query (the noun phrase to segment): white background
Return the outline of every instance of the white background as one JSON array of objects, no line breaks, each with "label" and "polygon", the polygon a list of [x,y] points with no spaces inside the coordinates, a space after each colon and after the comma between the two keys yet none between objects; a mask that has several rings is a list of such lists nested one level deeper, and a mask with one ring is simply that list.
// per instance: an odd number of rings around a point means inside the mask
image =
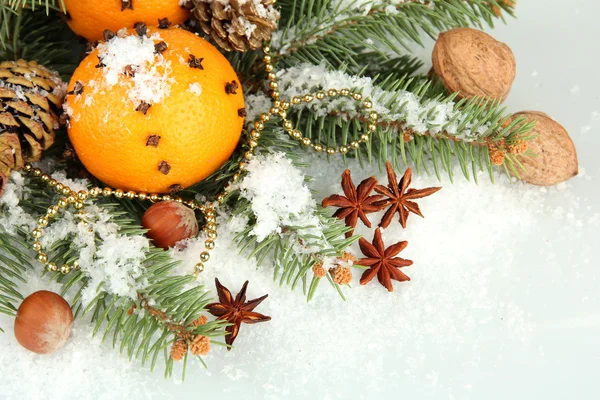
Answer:
[{"label": "white background", "polygon": [[[444,190],[421,202],[425,220],[411,215],[406,232],[394,225],[385,232],[386,242],[410,240],[405,256],[416,263],[406,271],[413,281],[397,285],[390,295],[376,283],[347,290],[348,303],[343,303],[325,287],[315,301],[307,305],[301,295],[272,285],[268,268],[258,270],[234,256],[220,259],[206,278],[208,283],[217,274],[235,292],[246,279],[250,279],[249,298],[269,293],[269,299],[257,310],[274,317],[270,323],[243,327],[232,353],[216,347],[208,358],[209,372],[191,364],[185,384],[162,378],[160,371],[152,374],[127,361],[110,348],[89,340],[89,330],[82,321],[76,325],[72,342],[54,356],[35,356],[21,349],[12,338],[10,318],[0,317],[0,325],[8,330],[0,336],[0,398],[234,398],[243,399],[308,398],[505,399],[600,399],[600,357],[599,236],[600,191],[597,184],[600,174],[600,76],[599,72],[600,2],[592,0],[521,0],[517,7],[518,18],[496,28],[492,35],[511,46],[517,59],[517,78],[506,104],[510,111],[542,110],[566,126],[577,147],[581,169],[580,176],[561,186],[547,190],[500,180],[493,186],[483,176],[478,187],[457,175],[455,184],[443,181]],[[319,162],[309,172],[320,182],[314,186],[324,194],[339,191],[339,175],[344,167]],[[376,167],[367,172],[351,165],[356,181],[372,174],[384,178]],[[433,177],[419,176],[414,179],[416,187],[439,185]],[[45,283],[34,279],[27,291],[48,287]],[[429,64],[432,43],[420,53]]]}]

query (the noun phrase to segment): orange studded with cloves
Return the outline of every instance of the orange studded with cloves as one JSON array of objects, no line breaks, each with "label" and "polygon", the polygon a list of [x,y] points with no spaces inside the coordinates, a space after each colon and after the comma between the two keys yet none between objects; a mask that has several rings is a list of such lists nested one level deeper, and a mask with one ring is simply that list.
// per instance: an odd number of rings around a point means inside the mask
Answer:
[{"label": "orange studded with cloves", "polygon": [[187,31],[177,28],[160,29],[138,25],[138,29],[107,36],[110,40],[100,43],[82,62],[72,77],[64,109],[67,116],[69,137],[79,158],[90,173],[112,188],[151,193],[166,193],[188,187],[208,177],[229,159],[240,138],[245,115],[244,100],[239,79],[227,59],[210,43]]}]

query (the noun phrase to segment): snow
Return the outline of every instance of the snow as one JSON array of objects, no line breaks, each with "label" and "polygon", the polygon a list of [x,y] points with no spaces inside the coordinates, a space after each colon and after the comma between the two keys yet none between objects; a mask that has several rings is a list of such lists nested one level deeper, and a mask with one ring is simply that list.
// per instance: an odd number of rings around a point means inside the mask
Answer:
[{"label": "snow", "polygon": [[[171,86],[175,80],[171,76],[171,62],[155,52],[155,44],[163,40],[158,32],[148,36],[140,36],[119,30],[119,34],[110,40],[97,45],[99,59],[106,66],[102,68],[104,79],[93,88],[92,95],[97,92],[116,85],[123,85],[128,87],[128,99],[136,105],[143,101],[152,104],[157,104],[170,95]],[[129,66],[133,67],[135,74],[127,80],[122,79],[124,70]]]},{"label": "snow", "polygon": [[256,218],[256,224],[250,233],[256,236],[259,242],[274,233],[280,234],[286,226],[303,227],[309,227],[316,226],[318,235],[319,220],[315,215],[316,204],[309,189],[305,183],[305,175],[282,153],[259,155],[251,160],[247,166],[247,173],[240,183],[236,186],[241,192],[241,197],[251,202],[253,214]]},{"label": "snow", "polygon": [[[280,90],[284,98],[290,98],[314,92],[318,90],[340,89],[345,88],[359,90],[365,98],[370,98],[373,103],[373,109],[380,114],[380,121],[404,121],[403,127],[412,129],[416,134],[427,134],[434,137],[441,132],[460,139],[466,142],[477,140],[479,136],[489,129],[488,123],[477,127],[478,120],[469,122],[462,130],[458,131],[464,120],[464,114],[455,109],[455,103],[450,101],[441,102],[434,100],[422,103],[420,99],[412,93],[407,91],[394,92],[382,90],[374,85],[372,79],[368,77],[353,76],[341,71],[330,71],[323,65],[313,65],[307,63],[281,70],[277,74],[281,82]],[[355,100],[339,96],[334,100],[314,101],[310,104],[302,103],[297,107],[309,108],[319,115],[325,115],[335,111],[341,111],[347,116],[352,117],[361,116]]]},{"label": "snow", "polygon": [[197,82],[189,85],[188,90],[191,93],[197,96],[200,96],[202,93],[202,85],[201,87],[200,83]]}]

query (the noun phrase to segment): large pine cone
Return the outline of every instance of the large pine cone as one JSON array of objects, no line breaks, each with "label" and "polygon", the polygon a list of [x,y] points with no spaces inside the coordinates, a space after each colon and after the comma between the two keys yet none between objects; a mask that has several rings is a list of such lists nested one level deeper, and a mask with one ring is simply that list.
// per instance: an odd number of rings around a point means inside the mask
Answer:
[{"label": "large pine cone", "polygon": [[262,43],[270,39],[279,19],[279,13],[273,6],[275,0],[193,0],[195,6],[194,13],[200,23],[202,30],[226,51],[236,50],[242,52],[251,49],[255,50],[261,47]]},{"label": "large pine cone", "polygon": [[60,127],[59,116],[67,86],[61,79],[59,75],[36,63],[21,60],[0,62],[0,172],[8,177],[12,170],[21,170],[25,163],[37,161],[41,158],[42,152],[50,147],[55,141],[55,131]]}]

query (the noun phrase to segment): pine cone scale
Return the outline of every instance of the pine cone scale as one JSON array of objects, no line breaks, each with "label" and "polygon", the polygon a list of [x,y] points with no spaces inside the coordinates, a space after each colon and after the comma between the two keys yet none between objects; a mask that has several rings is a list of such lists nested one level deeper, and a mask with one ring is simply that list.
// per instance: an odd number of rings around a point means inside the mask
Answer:
[{"label": "pine cone scale", "polygon": [[242,52],[251,49],[255,50],[261,47],[263,42],[269,40],[277,26],[279,15],[278,11],[273,7],[274,2],[270,0],[249,0],[242,3],[238,0],[229,0],[228,3],[223,3],[219,0],[194,0],[195,7],[194,12],[204,33],[208,35],[220,46],[227,51],[235,50]]}]

